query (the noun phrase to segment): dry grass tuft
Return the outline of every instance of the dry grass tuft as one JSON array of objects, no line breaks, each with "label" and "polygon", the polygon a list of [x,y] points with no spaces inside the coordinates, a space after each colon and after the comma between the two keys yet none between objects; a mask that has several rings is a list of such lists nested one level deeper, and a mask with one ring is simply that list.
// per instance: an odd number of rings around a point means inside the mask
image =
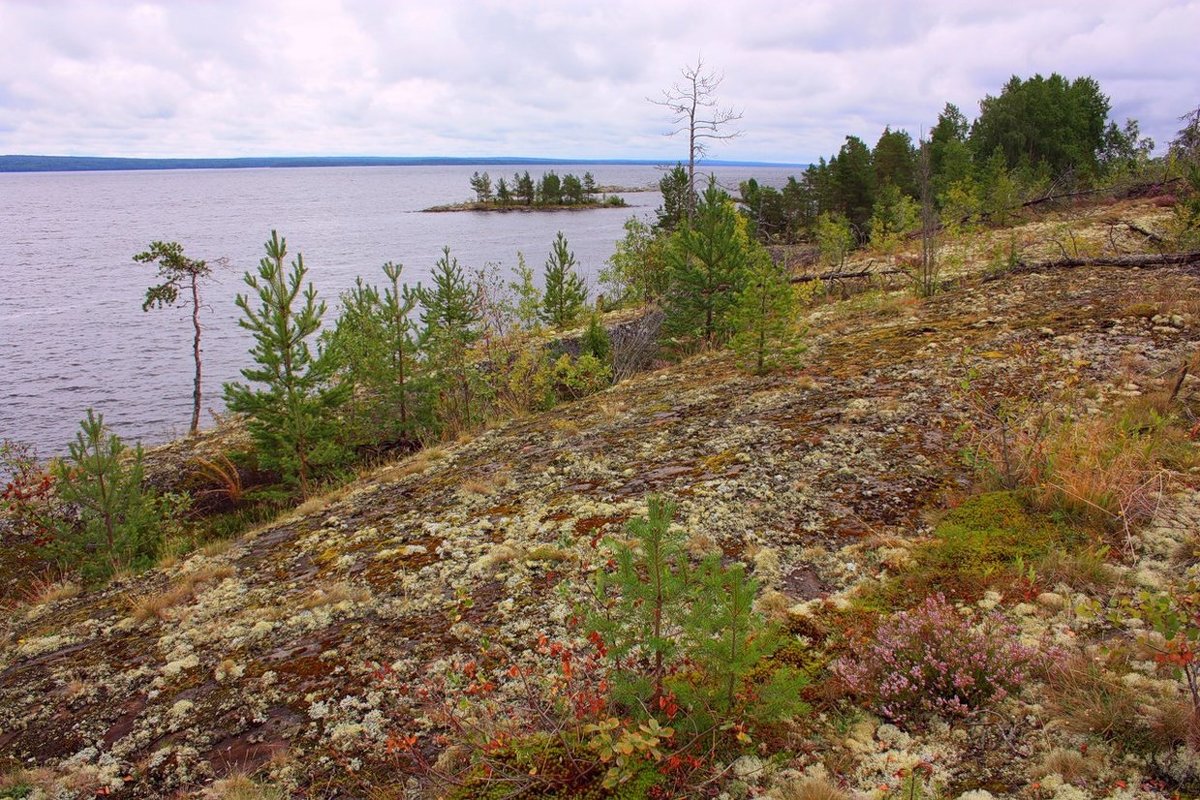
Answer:
[{"label": "dry grass tuft", "polygon": [[1085,785],[1100,775],[1102,767],[1094,758],[1073,749],[1055,748],[1047,753],[1031,772],[1031,778],[1040,779],[1056,774],[1060,776],[1064,782],[1078,786]]},{"label": "dry grass tuft", "polygon": [[428,447],[397,463],[382,469],[377,475],[380,479],[385,480],[397,481],[408,476],[422,473],[429,468],[431,464],[445,456],[444,450],[439,447]]},{"label": "dry grass tuft", "polygon": [[206,790],[202,796],[206,800],[284,800],[286,795],[281,789],[261,783],[244,774],[235,774],[216,782]]},{"label": "dry grass tuft", "polygon": [[1094,593],[1109,590],[1115,587],[1118,580],[1117,572],[1108,562],[1108,548],[1101,547],[1070,551],[1055,548],[1035,563],[1034,568],[1038,581],[1052,587],[1062,583],[1076,591]]},{"label": "dry grass tuft", "polygon": [[23,594],[23,598],[26,604],[32,606],[48,605],[59,601],[76,597],[82,592],[82,587],[69,579],[52,577],[49,573],[31,579]]},{"label": "dry grass tuft", "polygon": [[166,619],[169,610],[191,601],[205,585],[218,582],[234,575],[236,571],[232,566],[225,564],[208,564],[184,575],[178,583],[159,593],[134,596],[129,601],[130,614],[138,622],[144,622],[153,618]]},{"label": "dry grass tuft", "polygon": [[839,787],[829,778],[822,776],[812,776],[785,783],[774,788],[768,795],[773,800],[850,800],[850,795]]},{"label": "dry grass tuft", "polygon": [[365,588],[345,582],[339,582],[326,587],[319,587],[298,601],[296,607],[303,610],[310,610],[325,606],[336,605],[346,602],[359,604],[367,602],[371,599],[371,593]]}]

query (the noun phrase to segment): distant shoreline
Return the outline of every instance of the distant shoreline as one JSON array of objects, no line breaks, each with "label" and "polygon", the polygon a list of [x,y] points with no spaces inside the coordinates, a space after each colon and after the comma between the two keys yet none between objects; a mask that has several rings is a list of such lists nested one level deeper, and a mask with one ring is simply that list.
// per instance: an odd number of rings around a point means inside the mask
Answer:
[{"label": "distant shoreline", "polygon": [[[301,157],[192,158],[131,158],[72,156],[0,155],[0,173],[162,170],[334,167],[407,166],[458,166],[569,165],[658,166],[669,168],[677,162],[652,159],[565,159],[510,157]],[[807,165],[771,162],[709,160],[702,163],[706,167],[794,167],[800,169]]]}]

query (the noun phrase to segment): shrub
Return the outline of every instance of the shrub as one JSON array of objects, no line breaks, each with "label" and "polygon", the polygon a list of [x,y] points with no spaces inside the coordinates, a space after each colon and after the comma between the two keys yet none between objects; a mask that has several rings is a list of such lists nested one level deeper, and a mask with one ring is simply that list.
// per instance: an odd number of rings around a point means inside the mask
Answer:
[{"label": "shrub", "polygon": [[1001,701],[1020,686],[1037,652],[1014,641],[1016,630],[992,617],[977,625],[959,613],[940,595],[933,595],[913,610],[896,613],[878,628],[872,641],[860,647],[856,655],[838,660],[834,669],[854,693],[862,697],[881,715],[898,723],[910,723],[932,715],[954,718],[969,718]]},{"label": "shrub", "polygon": [[49,515],[53,494],[53,477],[39,462],[35,448],[25,443],[3,438],[0,442],[0,477],[5,479],[0,495],[0,513],[7,517],[16,533],[37,538],[45,535],[44,520]]},{"label": "shrub", "polygon": [[57,498],[77,512],[74,516],[54,515],[46,521],[53,534],[51,549],[66,566],[79,567],[85,579],[100,580],[125,567],[144,567],[153,562],[161,540],[161,527],[169,515],[153,491],[143,488],[142,448],[138,444],[129,459],[119,437],[106,431],[102,416],[88,409],[86,419],[82,421],[75,441],[69,444],[69,457],[52,466]]},{"label": "shrub", "polygon": [[570,400],[579,399],[602,390],[612,385],[612,367],[589,353],[585,353],[575,360],[564,354],[553,364],[553,377],[556,393],[559,398]]}]

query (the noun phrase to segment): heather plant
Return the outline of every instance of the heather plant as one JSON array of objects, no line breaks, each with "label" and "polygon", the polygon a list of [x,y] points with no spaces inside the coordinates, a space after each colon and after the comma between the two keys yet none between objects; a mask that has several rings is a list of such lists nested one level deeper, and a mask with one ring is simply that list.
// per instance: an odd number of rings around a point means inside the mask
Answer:
[{"label": "heather plant", "polygon": [[1016,641],[1016,629],[992,616],[976,625],[939,595],[930,596],[917,608],[897,613],[880,625],[871,641],[862,645],[854,655],[840,659],[834,669],[852,691],[867,701],[877,713],[900,724],[912,723],[927,717],[970,718],[1002,701],[1022,685],[1038,653]]}]

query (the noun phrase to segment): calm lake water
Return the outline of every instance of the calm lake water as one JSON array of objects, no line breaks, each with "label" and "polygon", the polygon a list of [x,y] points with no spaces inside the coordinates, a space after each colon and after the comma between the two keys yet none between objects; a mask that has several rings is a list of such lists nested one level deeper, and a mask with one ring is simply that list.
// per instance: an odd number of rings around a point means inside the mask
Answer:
[{"label": "calm lake water", "polygon": [[[140,310],[145,289],[153,281],[155,268],[131,260],[153,240],[179,241],[192,258],[227,258],[230,266],[203,287],[204,427],[213,423],[209,410],[222,411],[221,383],[239,378],[239,368],[248,364],[249,335],[237,325],[236,294],[245,290],[241,275],[256,268],[272,228],[286,238],[290,255],[302,253],[312,281],[331,309],[325,323],[331,324],[339,295],[358,275],[379,284],[384,261],[403,262],[409,283],[425,279],[446,244],[467,271],[493,261],[510,272],[519,250],[539,274],[556,232],[562,229],[591,284],[622,234],[623,221],[632,214],[650,218],[661,200],[656,191],[625,195],[630,208],[536,213],[420,213],[420,208],[468,199],[472,166],[386,167],[0,174],[0,436],[35,444],[43,457],[64,452],[86,410],[94,407],[118,435],[152,444],[185,433],[190,416],[192,383],[191,328],[188,309]],[[599,185],[653,186],[662,174],[653,167],[614,165],[536,165],[528,168],[534,178],[551,168],[561,174],[592,171]],[[727,188],[750,176],[776,186],[799,169],[718,167],[710,169]],[[488,166],[494,180],[513,168]]]}]

